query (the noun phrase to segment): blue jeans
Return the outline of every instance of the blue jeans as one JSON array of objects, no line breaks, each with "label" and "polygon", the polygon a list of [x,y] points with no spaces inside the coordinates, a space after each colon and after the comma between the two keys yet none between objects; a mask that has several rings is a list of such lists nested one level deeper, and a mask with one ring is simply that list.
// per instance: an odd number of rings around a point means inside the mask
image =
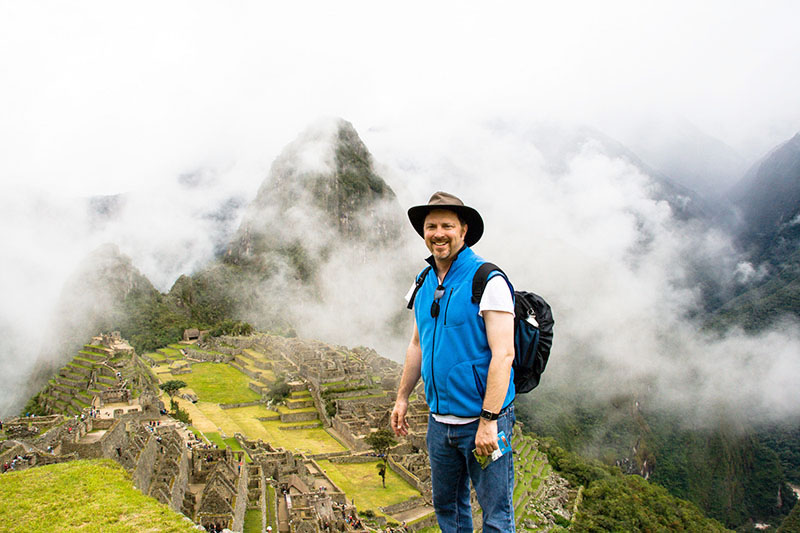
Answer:
[{"label": "blue jeans", "polygon": [[[427,434],[427,445],[431,466],[433,502],[439,526],[443,533],[473,533],[473,528],[470,501],[470,479],[475,489],[482,511],[484,532],[515,532],[513,503],[514,471],[512,452],[507,453],[483,470],[474,457],[475,437],[479,421],[463,425],[454,425],[437,422],[429,415]],[[513,404],[501,412],[498,422],[498,433],[503,430],[510,441],[515,420]]]}]

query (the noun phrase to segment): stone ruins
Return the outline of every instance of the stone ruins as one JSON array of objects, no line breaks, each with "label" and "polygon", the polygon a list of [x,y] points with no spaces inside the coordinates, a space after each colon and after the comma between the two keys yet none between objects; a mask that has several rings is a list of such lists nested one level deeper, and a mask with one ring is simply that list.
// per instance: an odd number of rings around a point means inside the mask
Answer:
[{"label": "stone ruins", "polygon": [[[36,398],[40,407],[51,415],[24,417],[3,421],[5,440],[0,442],[0,462],[6,472],[81,458],[112,458],[130,473],[136,487],[208,530],[243,531],[246,511],[259,513],[262,532],[270,525],[280,532],[368,531],[356,508],[319,465],[319,458],[339,462],[375,461],[365,438],[378,428],[386,428],[402,366],[363,346],[353,349],[318,342],[263,334],[203,339],[198,331],[188,330],[182,347],[139,357],[117,333],[94,337],[67,366],[63,367]],[[249,388],[261,395],[263,404],[274,376],[282,376],[293,391],[309,391],[289,399],[280,420],[303,427],[318,422],[350,450],[313,456],[294,452],[237,433],[234,437],[242,451],[219,448],[168,415],[159,397],[158,380],[150,367],[167,363],[171,376],[191,372],[191,364],[210,361],[228,364],[249,377]],[[436,524],[430,501],[430,474],[425,443],[428,412],[420,385],[409,405],[411,433],[389,452],[388,466],[421,493],[418,497],[379,510],[409,531]],[[559,477],[551,476],[535,490],[521,490],[516,504],[523,507],[535,495],[538,528],[553,523],[553,513],[570,519],[569,503],[575,496]],[[535,453],[535,447],[522,445],[515,453],[520,461]],[[197,394],[184,388],[182,397],[197,402]],[[388,524],[383,515],[376,522]],[[224,409],[236,406],[219,404]]]}]

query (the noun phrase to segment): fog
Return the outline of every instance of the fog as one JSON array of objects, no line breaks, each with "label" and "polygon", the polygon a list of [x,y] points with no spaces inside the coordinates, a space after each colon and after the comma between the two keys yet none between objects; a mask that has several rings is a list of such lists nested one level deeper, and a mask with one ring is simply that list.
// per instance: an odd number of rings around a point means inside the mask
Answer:
[{"label": "fog", "polygon": [[[797,415],[800,341],[796,323],[783,322],[754,337],[734,330],[719,339],[704,333],[689,319],[701,306],[695,271],[701,266],[728,288],[762,268],[745,262],[724,232],[681,220],[658,195],[661,186],[641,168],[605,150],[599,141],[559,144],[557,137],[530,134],[538,128],[565,134],[586,126],[620,141],[656,170],[704,194],[732,186],[751,163],[800,130],[800,36],[794,26],[800,11],[793,2],[616,3],[567,2],[556,7],[516,2],[490,7],[477,3],[407,3],[393,10],[365,2],[323,3],[299,2],[274,8],[246,2],[230,6],[199,2],[64,5],[56,2],[0,3],[0,181],[0,262],[2,266],[0,317],[0,415],[9,412],[36,356],[51,343],[51,318],[63,285],[85,256],[104,242],[114,242],[162,292],[178,277],[207,263],[228,242],[281,150],[319,116],[340,116],[353,123],[374,157],[377,171],[397,193],[400,209],[425,202],[434,190],[450,190],[483,213],[487,231],[475,251],[503,267],[517,287],[542,294],[552,303],[557,322],[554,355],[545,378],[584,387],[601,398],[625,386],[648,382],[656,399],[673,408],[694,409],[721,402],[733,412],[759,416]],[[406,335],[388,336],[378,323],[395,316],[406,288],[428,251],[407,227],[394,251],[352,263],[352,251],[333,256],[323,269],[322,297],[286,311],[305,325],[299,331],[341,344],[375,346],[383,355],[401,361]],[[96,214],[98,202],[111,208],[107,216]],[[410,266],[386,266],[407,255]],[[281,283],[274,283],[263,292],[274,296]]]}]

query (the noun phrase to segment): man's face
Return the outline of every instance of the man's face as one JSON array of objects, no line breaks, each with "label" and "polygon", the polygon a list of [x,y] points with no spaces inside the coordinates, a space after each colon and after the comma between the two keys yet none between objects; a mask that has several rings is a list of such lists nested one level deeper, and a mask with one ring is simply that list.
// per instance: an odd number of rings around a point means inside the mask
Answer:
[{"label": "man's face", "polygon": [[426,245],[437,261],[452,261],[458,251],[462,248],[467,230],[467,225],[461,223],[455,212],[447,210],[436,209],[431,211],[426,217],[424,223],[424,238]]}]

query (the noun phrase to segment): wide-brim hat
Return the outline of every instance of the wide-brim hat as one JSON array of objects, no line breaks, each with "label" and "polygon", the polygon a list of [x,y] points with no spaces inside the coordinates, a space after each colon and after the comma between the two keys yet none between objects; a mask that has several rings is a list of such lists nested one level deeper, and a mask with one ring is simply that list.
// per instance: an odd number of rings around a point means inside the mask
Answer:
[{"label": "wide-brim hat", "polygon": [[440,191],[433,194],[427,204],[410,207],[408,213],[409,220],[414,228],[421,237],[424,237],[424,222],[426,217],[430,211],[438,209],[444,209],[454,211],[468,226],[467,233],[465,237],[465,243],[468,247],[474,245],[482,236],[484,229],[483,221],[478,211],[471,207],[464,205],[463,201],[451,194]]}]

